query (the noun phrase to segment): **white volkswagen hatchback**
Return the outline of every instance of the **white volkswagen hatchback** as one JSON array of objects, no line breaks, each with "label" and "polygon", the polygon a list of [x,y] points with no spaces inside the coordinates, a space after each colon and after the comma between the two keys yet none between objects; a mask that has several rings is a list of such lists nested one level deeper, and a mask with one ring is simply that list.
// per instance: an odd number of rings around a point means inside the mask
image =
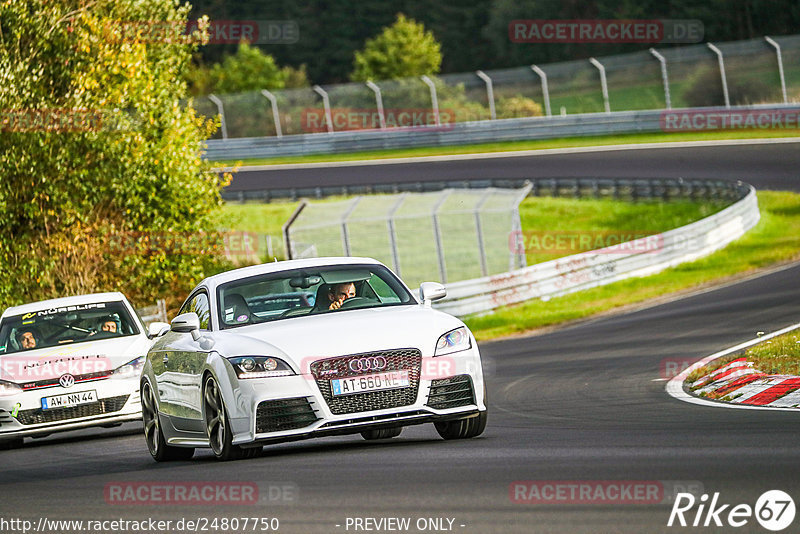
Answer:
[{"label": "white volkswagen hatchback", "polygon": [[473,335],[459,319],[431,308],[431,302],[446,295],[443,285],[432,283],[421,284],[421,303],[391,271],[376,260],[361,258],[319,258],[279,262],[243,268],[206,278],[193,290],[169,329],[155,343],[148,354],[141,382],[144,429],[148,450],[157,461],[191,458],[195,447],[210,447],[220,460],[253,456],[264,444],[340,434],[360,433],[366,439],[384,439],[399,435],[403,426],[431,422],[444,439],[470,438],[483,433],[486,423],[485,389],[479,352]]},{"label": "white volkswagen hatchback", "polygon": [[151,344],[143,325],[129,302],[121,293],[113,292],[55,299],[8,308],[0,318],[0,447],[20,446],[24,437],[42,435],[92,426],[112,426],[141,418],[139,387],[141,371],[147,351]]}]

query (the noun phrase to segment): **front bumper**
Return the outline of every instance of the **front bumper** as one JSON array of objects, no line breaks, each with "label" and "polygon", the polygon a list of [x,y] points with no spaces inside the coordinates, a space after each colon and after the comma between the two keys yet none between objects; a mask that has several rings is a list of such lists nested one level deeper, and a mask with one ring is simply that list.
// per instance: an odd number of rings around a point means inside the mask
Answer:
[{"label": "front bumper", "polygon": [[241,445],[291,441],[324,436],[356,433],[369,429],[404,426],[476,416],[486,410],[483,378],[478,349],[474,348],[442,358],[422,357],[413,394],[402,396],[404,400],[396,401],[400,396],[386,395],[394,405],[384,408],[377,404],[366,409],[357,402],[351,403],[350,411],[342,414],[342,404],[331,400],[330,387],[310,374],[262,379],[235,380],[234,399],[231,416],[234,444]]},{"label": "front bumper", "polygon": [[[124,378],[113,378],[81,383],[70,388],[52,387],[24,391],[15,395],[0,398],[0,441],[14,438],[42,436],[53,433],[91,427],[141,420],[141,411],[138,376]],[[98,401],[73,407],[42,409],[41,399],[49,396],[81,392],[96,390]]]}]

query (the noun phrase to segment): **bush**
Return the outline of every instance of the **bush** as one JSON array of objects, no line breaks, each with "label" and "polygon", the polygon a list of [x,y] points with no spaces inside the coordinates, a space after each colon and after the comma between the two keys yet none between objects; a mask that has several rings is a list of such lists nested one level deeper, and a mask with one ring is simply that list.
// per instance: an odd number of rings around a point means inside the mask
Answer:
[{"label": "bush", "polygon": [[498,119],[513,118],[518,118],[542,116],[542,107],[532,99],[520,95],[516,95],[508,98],[501,98],[497,100],[496,107],[496,116]]},{"label": "bush", "polygon": [[[724,105],[724,96],[719,69],[714,68],[701,68],[690,79],[687,87],[684,91],[682,96],[687,105],[691,107],[707,107]],[[728,75],[727,79],[729,98],[731,105],[744,105],[757,103],[763,101],[769,97],[772,91],[769,85],[758,79],[749,79],[746,83]]]},{"label": "bush", "polygon": [[[160,249],[142,245],[148,235],[214,235],[213,215],[221,204],[219,189],[225,182],[201,159],[201,148],[216,126],[179,103],[186,95],[185,73],[196,45],[180,34],[186,26],[188,7],[177,8],[173,0],[98,0],[89,4],[77,4],[72,0],[17,0],[0,4],[0,29],[4,38],[0,53],[0,79],[14,83],[0,83],[0,131],[0,166],[4,174],[0,189],[0,300],[5,305],[95,291],[121,290],[141,306],[165,295],[172,307],[199,279],[226,266],[218,253]],[[120,25],[136,21],[140,31],[157,22],[174,32],[154,39],[152,34],[117,31]],[[119,236],[134,236],[123,249],[109,246]]]}]

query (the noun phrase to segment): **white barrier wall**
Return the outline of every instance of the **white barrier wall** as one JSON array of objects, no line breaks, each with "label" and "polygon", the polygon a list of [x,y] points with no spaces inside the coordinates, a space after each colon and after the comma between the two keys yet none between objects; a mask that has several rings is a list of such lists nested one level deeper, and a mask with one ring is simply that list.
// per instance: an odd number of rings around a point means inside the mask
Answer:
[{"label": "white barrier wall", "polygon": [[435,308],[457,316],[486,312],[504,305],[517,303],[532,299],[553,297],[630,278],[650,275],[682,263],[693,261],[722,248],[740,237],[760,220],[755,189],[748,185],[749,191],[741,200],[713,215],[685,226],[652,236],[610,247],[576,254],[502,274],[447,284],[447,297],[434,303]]}]

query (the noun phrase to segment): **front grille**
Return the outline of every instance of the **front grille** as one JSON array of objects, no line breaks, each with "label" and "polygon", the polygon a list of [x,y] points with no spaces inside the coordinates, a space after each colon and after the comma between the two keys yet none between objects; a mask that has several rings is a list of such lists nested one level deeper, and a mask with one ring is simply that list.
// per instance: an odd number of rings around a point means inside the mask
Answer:
[{"label": "front grille", "polygon": [[292,430],[302,428],[310,425],[319,419],[307,398],[293,398],[260,402],[256,412],[256,432],[261,433]]},{"label": "front grille", "polygon": [[18,414],[17,420],[24,425],[29,425],[54,422],[106,414],[116,412],[121,410],[127,402],[129,395],[125,395],[102,399],[95,402],[72,407],[60,408],[56,408],[45,410],[40,408],[27,410],[21,410]]},{"label": "front grille", "polygon": [[[416,401],[419,385],[422,355],[418,349],[397,349],[393,350],[380,351],[319,360],[311,364],[311,371],[320,390],[332,413],[336,415],[400,407],[412,404]],[[409,370],[409,387],[339,396],[333,397],[331,389],[330,379],[351,377],[368,374],[372,374],[377,371],[355,372],[348,367],[353,359],[369,358],[383,357],[386,361],[386,366],[379,371]]]},{"label": "front grille", "polygon": [[[60,377],[24,383],[20,386],[25,390],[40,389],[50,387],[60,386]],[[111,376],[111,371],[102,371],[81,375],[76,375],[74,376],[76,384],[86,382],[106,379]]]},{"label": "front grille", "polygon": [[432,382],[427,405],[435,409],[446,409],[475,404],[473,385],[470,375],[458,375],[449,378],[433,380]]}]

